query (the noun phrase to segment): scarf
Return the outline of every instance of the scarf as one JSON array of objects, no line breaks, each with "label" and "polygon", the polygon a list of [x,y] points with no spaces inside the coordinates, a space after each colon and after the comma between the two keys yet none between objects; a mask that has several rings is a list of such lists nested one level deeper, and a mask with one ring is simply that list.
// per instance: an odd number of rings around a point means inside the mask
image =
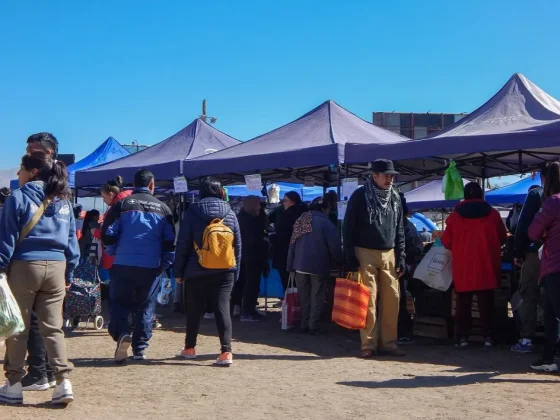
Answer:
[{"label": "scarf", "polygon": [[312,211],[307,211],[300,216],[295,223],[294,226],[291,239],[291,244],[294,244],[297,240],[297,239],[305,234],[312,232]]},{"label": "scarf", "polygon": [[[370,225],[376,220],[380,225],[386,217],[391,209],[397,214],[400,204],[400,198],[394,189],[384,190],[377,187],[370,176],[365,186],[365,195]],[[395,226],[397,221],[395,216]]]}]

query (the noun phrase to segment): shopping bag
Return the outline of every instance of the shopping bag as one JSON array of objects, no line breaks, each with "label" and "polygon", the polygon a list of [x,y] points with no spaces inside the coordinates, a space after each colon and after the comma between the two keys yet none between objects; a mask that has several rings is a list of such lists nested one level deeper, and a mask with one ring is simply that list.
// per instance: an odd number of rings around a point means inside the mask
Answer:
[{"label": "shopping bag", "polygon": [[460,200],[464,198],[464,186],[463,181],[454,161],[451,161],[448,168],[446,169],[444,177],[442,183],[442,187],[445,198],[445,200]]},{"label": "shopping bag", "polygon": [[421,280],[430,287],[442,291],[447,291],[451,285],[452,281],[452,256],[450,251],[443,247],[440,239],[438,238],[431,248],[418,265],[414,273],[414,278]]},{"label": "shopping bag", "polygon": [[282,330],[286,330],[298,326],[301,320],[301,312],[299,296],[295,282],[295,274],[291,272],[289,279],[288,285],[282,306]]},{"label": "shopping bag", "polygon": [[161,305],[165,306],[169,304],[171,294],[173,291],[170,279],[164,274],[161,274],[160,285],[159,291],[157,297],[157,302]]},{"label": "shopping bag", "polygon": [[5,274],[0,274],[0,345],[2,345],[5,339],[24,331],[24,324],[19,307],[11,291],[7,282],[7,278]]},{"label": "shopping bag", "polygon": [[[332,320],[339,325],[345,328],[353,330],[365,328],[368,308],[369,307],[370,293],[369,289],[363,285],[361,277],[359,273],[355,275],[350,272],[346,278],[337,278],[335,287],[333,308],[332,315]],[[356,281],[352,277],[357,277]]]},{"label": "shopping bag", "polygon": [[[284,290],[282,284],[281,278],[277,269],[271,268],[269,276],[265,278],[263,274],[261,277],[260,286],[260,291],[259,296],[263,297],[272,298],[284,298]],[[270,262],[270,266],[272,266],[272,262]]]}]

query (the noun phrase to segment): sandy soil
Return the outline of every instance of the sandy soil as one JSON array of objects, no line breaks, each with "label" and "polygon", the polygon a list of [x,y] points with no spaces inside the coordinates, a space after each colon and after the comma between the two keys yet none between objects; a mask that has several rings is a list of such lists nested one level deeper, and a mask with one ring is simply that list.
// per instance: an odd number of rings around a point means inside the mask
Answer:
[{"label": "sandy soil", "polygon": [[25,405],[17,407],[0,406],[0,419],[122,419],[127,418],[150,419],[325,419],[560,419],[560,376],[528,373],[526,368],[534,356],[517,356],[503,348],[488,350],[473,345],[468,351],[457,350],[447,344],[424,341],[408,347],[409,355],[399,360],[386,358],[363,360],[356,358],[359,347],[358,334],[333,327],[327,336],[313,337],[280,331],[277,312],[260,324],[234,323],[234,366],[221,369],[212,365],[219,348],[214,321],[204,321],[198,349],[199,359],[192,362],[178,360],[174,356],[183,345],[184,333],[181,317],[168,315],[161,320],[165,328],[155,332],[149,351],[149,360],[116,366],[112,359],[114,344],[106,332],[83,330],[68,337],[69,354],[76,367],[72,375],[76,402],[64,409],[54,409],[47,402],[51,391],[25,393]]}]

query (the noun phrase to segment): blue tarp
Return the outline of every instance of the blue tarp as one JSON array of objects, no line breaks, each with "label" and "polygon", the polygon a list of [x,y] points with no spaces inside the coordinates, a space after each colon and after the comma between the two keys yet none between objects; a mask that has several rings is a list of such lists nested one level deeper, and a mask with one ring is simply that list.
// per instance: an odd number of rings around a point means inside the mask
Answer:
[{"label": "blue tarp", "polygon": [[[311,201],[315,198],[324,196],[323,187],[305,187],[301,184],[283,183],[276,183],[280,188],[280,198],[283,198],[286,193],[292,191],[296,191],[302,197],[303,201]],[[261,192],[247,189],[246,185],[225,185],[226,188],[230,197],[246,197],[251,195],[262,196]],[[326,191],[332,190],[336,191],[336,188],[330,188]],[[267,192],[268,190],[269,186],[267,186]]]},{"label": "blue tarp", "polygon": [[239,141],[221,132],[200,119],[197,118],[189,125],[174,135],[146,149],[114,162],[87,170],[76,172],[76,185],[80,187],[101,185],[109,179],[121,175],[127,183],[132,182],[134,175],[138,169],[145,168],[153,172],[156,180],[165,180],[170,181],[175,177],[181,175],[184,160],[212,153],[239,144]]},{"label": "blue tarp", "polygon": [[[380,144],[408,143],[408,139],[373,125],[356,116],[332,101],[327,101],[291,123],[231,148],[211,155],[190,160],[185,167],[185,174],[189,179],[207,175],[238,174],[254,173],[260,171],[285,168],[321,167],[320,171],[324,171],[323,167],[345,162],[344,145],[349,142],[355,143]],[[290,182],[295,179],[303,179],[309,172],[298,177],[290,170],[278,172],[278,176],[270,176],[276,181]]]},{"label": "blue tarp", "polygon": [[410,141],[405,144],[379,145],[346,144],[346,163],[360,163],[369,161],[380,156],[398,161],[399,166],[425,174],[443,174],[446,160],[453,159],[458,160],[458,167],[465,177],[478,178],[488,178],[528,171],[545,161],[553,159],[560,154],[560,102],[549,95],[521,74],[516,73],[509,80],[492,98],[467,116],[454,124],[423,139]]},{"label": "blue tarp", "polygon": [[[460,200],[446,200],[442,188],[442,180],[435,180],[404,194],[410,210],[422,210],[446,208],[453,208]],[[465,185],[470,181],[463,179]]]},{"label": "blue tarp", "polygon": [[537,174],[534,180],[531,176],[523,179],[515,183],[490,191],[486,192],[485,199],[491,204],[523,204],[524,202],[530,187],[534,185],[541,186],[541,181],[540,174]]},{"label": "blue tarp", "polygon": [[[75,186],[75,175],[76,171],[91,168],[128,156],[130,153],[117,142],[113,137],[109,137],[103,143],[87,156],[79,161],[67,167],[69,175],[69,184],[73,189]],[[11,181],[11,186],[15,181],[15,188],[18,188],[18,180]]]},{"label": "blue tarp", "polygon": [[425,227],[427,231],[432,232],[437,229],[437,225],[432,221],[420,213],[414,213],[409,219],[414,225],[416,228],[418,232],[422,232]]}]

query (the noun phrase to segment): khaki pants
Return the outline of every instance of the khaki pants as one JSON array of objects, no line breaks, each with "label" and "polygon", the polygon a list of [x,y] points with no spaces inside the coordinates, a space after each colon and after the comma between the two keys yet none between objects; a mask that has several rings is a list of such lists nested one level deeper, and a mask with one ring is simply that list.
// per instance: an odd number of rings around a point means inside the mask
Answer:
[{"label": "khaki pants", "polygon": [[530,339],[534,337],[536,331],[538,307],[542,303],[541,290],[539,283],[540,267],[541,263],[537,253],[527,253],[521,272],[519,287],[519,294],[522,299],[522,302],[518,310],[521,322],[521,328],[520,332],[521,338]]},{"label": "khaki pants", "polygon": [[399,283],[396,271],[394,250],[383,251],[355,247],[355,253],[360,265],[360,272],[363,283],[369,289],[371,294],[365,328],[361,330],[361,344],[362,350],[390,350],[396,347],[399,305]]},{"label": "khaki pants", "polygon": [[8,275],[8,282],[11,290],[20,308],[25,326],[24,332],[6,339],[6,355],[4,365],[7,379],[13,384],[21,381],[25,374],[25,362],[31,313],[34,307],[39,321],[39,329],[45,345],[49,359],[57,381],[61,381],[73,369],[73,365],[67,360],[66,347],[63,330],[63,302],[65,295],[65,277],[66,261],[15,261],[11,263]]}]

